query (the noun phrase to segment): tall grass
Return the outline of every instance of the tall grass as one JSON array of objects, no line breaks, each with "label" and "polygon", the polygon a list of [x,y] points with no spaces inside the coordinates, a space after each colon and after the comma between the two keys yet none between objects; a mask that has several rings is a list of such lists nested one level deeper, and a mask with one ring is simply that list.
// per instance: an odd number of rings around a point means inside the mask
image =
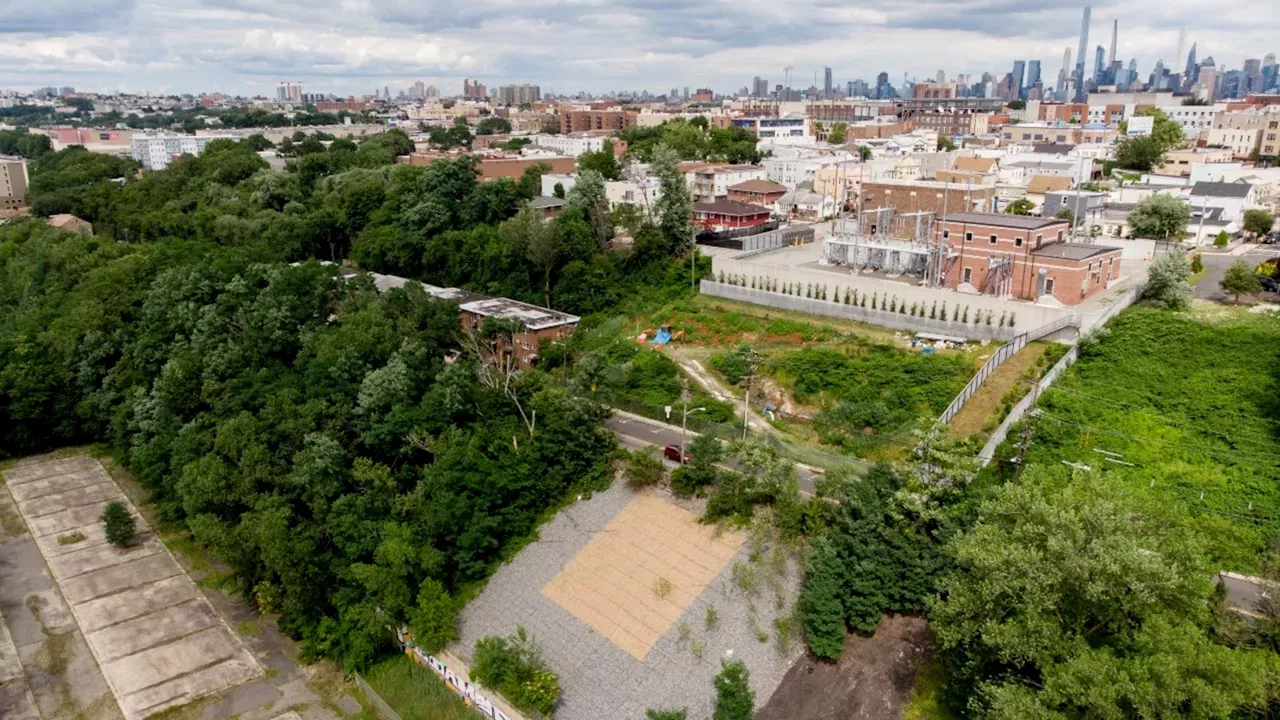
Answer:
[{"label": "tall grass", "polygon": [[402,655],[379,663],[363,675],[366,681],[403,720],[475,720],[480,716],[475,710],[470,708],[429,669],[415,663],[406,656]]}]

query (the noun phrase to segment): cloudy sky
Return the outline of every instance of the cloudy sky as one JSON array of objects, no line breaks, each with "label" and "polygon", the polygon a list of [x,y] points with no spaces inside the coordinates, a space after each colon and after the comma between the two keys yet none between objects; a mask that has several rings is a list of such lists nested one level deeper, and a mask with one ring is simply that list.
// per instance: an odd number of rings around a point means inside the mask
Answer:
[{"label": "cloudy sky", "polygon": [[[1046,79],[1056,79],[1064,47],[1077,47],[1082,4],[1028,0],[873,0],[857,4],[839,0],[0,0],[0,89],[28,89],[51,84],[95,91],[220,92],[273,95],[278,80],[301,80],[305,91],[360,95],[388,85],[396,92],[419,78],[448,94],[459,93],[463,76],[491,84],[533,82],[558,92],[622,89],[664,92],[673,86],[710,87],[725,93],[750,84],[756,74],[780,84],[785,65],[795,66],[793,85],[808,86],[823,66],[832,66],[836,83],[889,72],[892,80],[958,73],[1007,72],[1014,59],[1041,59]],[[1136,57],[1144,77],[1159,57],[1172,65],[1180,28],[1221,66],[1239,67],[1245,59],[1280,50],[1273,0],[1148,0],[1144,2],[1094,2],[1089,71],[1094,45],[1109,45],[1112,19],[1120,20],[1119,53],[1122,59]]]}]

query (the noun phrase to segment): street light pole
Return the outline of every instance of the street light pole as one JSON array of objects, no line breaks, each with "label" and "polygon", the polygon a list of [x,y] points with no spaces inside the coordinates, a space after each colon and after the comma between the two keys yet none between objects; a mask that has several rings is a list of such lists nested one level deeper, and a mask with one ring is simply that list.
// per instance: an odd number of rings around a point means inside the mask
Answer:
[{"label": "street light pole", "polygon": [[685,464],[685,459],[687,435],[687,417],[692,413],[705,410],[705,407],[698,407],[691,410],[685,400],[682,416],[682,439],[680,447],[680,461],[681,465]]}]

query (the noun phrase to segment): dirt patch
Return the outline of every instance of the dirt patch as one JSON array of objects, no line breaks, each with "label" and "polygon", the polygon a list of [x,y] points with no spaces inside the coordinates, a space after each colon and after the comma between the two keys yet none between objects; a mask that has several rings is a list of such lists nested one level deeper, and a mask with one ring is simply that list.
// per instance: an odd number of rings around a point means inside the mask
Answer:
[{"label": "dirt patch", "polygon": [[870,637],[851,635],[847,638],[845,651],[837,664],[806,656],[793,665],[767,703],[754,715],[757,720],[898,720],[914,689],[918,669],[932,658],[933,632],[923,618],[889,615],[882,618],[875,634]]},{"label": "dirt patch", "polygon": [[[1028,389],[1032,383],[1026,374],[1046,352],[1049,344],[1041,342],[1033,342],[1024,347],[999,366],[953,418],[948,429],[948,436],[955,438],[969,437],[981,433],[984,439],[1000,422],[1004,402],[1007,396],[1014,404],[1020,397],[1020,393],[1010,393],[1022,383]],[[1037,374],[1049,368],[1045,364]]]}]

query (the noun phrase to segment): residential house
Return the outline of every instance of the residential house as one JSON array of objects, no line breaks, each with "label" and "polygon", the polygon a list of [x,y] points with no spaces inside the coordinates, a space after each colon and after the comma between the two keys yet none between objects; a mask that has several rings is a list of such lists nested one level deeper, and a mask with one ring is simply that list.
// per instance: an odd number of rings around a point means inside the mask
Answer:
[{"label": "residential house", "polygon": [[729,200],[719,200],[711,202],[695,202],[693,207],[694,223],[709,231],[718,231],[760,226],[770,222],[772,212],[767,208]]},{"label": "residential house", "polygon": [[[1032,175],[1026,186],[1025,197],[1035,205],[1035,211],[1043,215],[1044,211],[1046,194],[1052,192],[1059,192],[1069,190],[1072,184],[1071,178],[1065,177],[1041,175]],[[1050,212],[1046,214],[1054,214]]]},{"label": "residential house", "polygon": [[1237,222],[1243,219],[1244,210],[1257,204],[1256,185],[1244,182],[1197,182],[1191,189],[1189,201],[1194,212],[1209,207],[1222,208],[1222,217],[1229,222]]},{"label": "residential house", "polygon": [[550,219],[558,215],[563,210],[566,200],[552,196],[539,196],[528,200],[528,206],[538,211],[546,219]]},{"label": "residential house", "polygon": [[788,192],[788,187],[770,180],[752,179],[728,187],[727,198],[729,200],[761,206],[772,206],[784,195]]},{"label": "residential house", "polygon": [[93,235],[93,228],[90,222],[71,214],[56,214],[49,217],[46,222],[49,226],[89,236]]}]

